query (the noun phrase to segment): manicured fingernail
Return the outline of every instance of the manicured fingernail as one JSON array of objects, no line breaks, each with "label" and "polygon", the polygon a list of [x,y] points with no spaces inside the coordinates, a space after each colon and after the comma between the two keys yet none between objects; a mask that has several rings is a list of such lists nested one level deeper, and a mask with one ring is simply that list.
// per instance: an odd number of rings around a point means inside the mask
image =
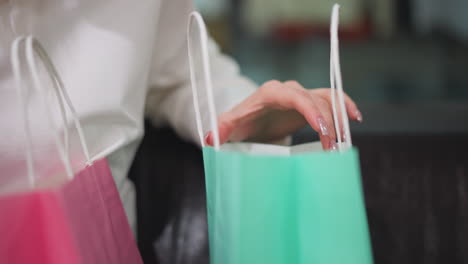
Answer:
[{"label": "manicured fingernail", "polygon": [[322,135],[325,136],[329,135],[329,133],[327,125],[322,117],[318,117],[317,120]]},{"label": "manicured fingernail", "polygon": [[338,146],[336,142],[332,142],[331,145],[330,151],[331,150],[333,152],[337,151],[338,150]]},{"label": "manicured fingernail", "polygon": [[205,138],[204,139],[206,144],[211,145],[210,141],[210,137],[211,133],[209,131],[205,136]]},{"label": "manicured fingernail", "polygon": [[363,118],[361,112],[358,110],[357,109],[355,113],[357,121],[361,123],[362,121],[363,123]]}]

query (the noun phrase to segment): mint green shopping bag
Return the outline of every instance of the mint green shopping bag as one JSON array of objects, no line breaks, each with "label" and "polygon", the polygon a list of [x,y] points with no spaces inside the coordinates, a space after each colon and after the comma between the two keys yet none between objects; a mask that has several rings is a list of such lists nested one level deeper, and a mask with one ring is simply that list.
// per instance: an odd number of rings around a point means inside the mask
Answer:
[{"label": "mint green shopping bag", "polygon": [[372,262],[366,216],[360,183],[360,175],[357,149],[352,148],[343,153],[299,153],[291,155],[254,154],[222,149],[218,151],[210,147],[203,147],[203,154],[205,167],[211,263],[218,264],[262,263],[277,264],[310,263],[343,264],[366,264]]},{"label": "mint green shopping bag", "polygon": [[[209,62],[206,50],[206,32],[201,16],[197,13],[192,13],[189,25],[189,52],[196,119],[202,145],[204,145],[197,90],[198,80],[195,75],[191,35],[193,27],[198,28],[201,52],[211,125],[214,136],[215,148],[203,146],[207,201],[211,264],[372,264],[372,256],[361,184],[358,151],[351,146],[348,120],[346,111],[341,111],[343,128],[335,120],[337,132],[343,130],[347,140],[342,142],[340,135],[338,139],[339,152],[323,152],[319,142],[300,145],[291,147],[249,143],[234,143],[219,145],[215,112],[209,70]],[[332,65],[331,69],[333,98],[335,94],[335,81],[338,91],[338,98],[342,110],[344,106],[338,60],[338,49],[332,49]],[[338,6],[334,10],[332,22],[332,47],[337,47]],[[337,112],[333,101],[335,117]]]}]

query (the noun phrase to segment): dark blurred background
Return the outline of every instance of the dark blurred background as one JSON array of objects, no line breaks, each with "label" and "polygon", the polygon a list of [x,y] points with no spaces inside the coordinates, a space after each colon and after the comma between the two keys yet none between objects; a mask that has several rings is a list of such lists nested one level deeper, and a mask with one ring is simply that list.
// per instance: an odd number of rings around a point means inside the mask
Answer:
[{"label": "dark blurred background", "polygon": [[284,81],[297,80],[307,88],[329,87],[329,22],[332,5],[337,1],[341,6],[340,43],[344,90],[359,103],[368,122],[361,126],[355,127],[355,131],[376,132],[466,132],[468,128],[467,108],[468,96],[468,16],[468,0],[344,0],[340,1],[316,0],[196,0],[196,4],[206,19],[211,33],[225,52],[233,56],[239,63],[243,73],[260,84],[273,78]]},{"label": "dark blurred background", "polygon": [[[234,0],[195,0],[196,4],[207,22],[209,30],[224,51],[237,60],[243,73],[259,84],[271,79],[298,81],[308,88],[329,87],[329,21],[332,5],[336,2],[341,3],[340,47],[344,89],[359,105],[364,117],[364,124],[352,125],[353,140],[360,152],[363,184],[375,263],[413,264],[418,263],[468,263],[468,15],[468,0]],[[181,140],[169,129],[155,129],[147,122],[145,137],[135,159],[130,175],[137,187],[139,245],[146,263],[209,263],[202,156],[198,148]],[[316,134],[308,127],[294,134],[294,143],[317,140]]]},{"label": "dark blurred background", "polygon": [[329,43],[328,32],[331,8],[335,2],[341,3],[341,58],[345,83],[347,92],[362,103],[400,103],[445,102],[466,102],[468,98],[468,77],[465,71],[468,65],[468,1],[460,0],[349,0],[339,1],[317,0],[195,0],[197,5],[207,21],[212,35],[227,53],[232,55],[240,63],[243,73],[259,83],[269,80],[274,76],[280,80],[296,79],[300,81],[306,88],[329,87]]}]

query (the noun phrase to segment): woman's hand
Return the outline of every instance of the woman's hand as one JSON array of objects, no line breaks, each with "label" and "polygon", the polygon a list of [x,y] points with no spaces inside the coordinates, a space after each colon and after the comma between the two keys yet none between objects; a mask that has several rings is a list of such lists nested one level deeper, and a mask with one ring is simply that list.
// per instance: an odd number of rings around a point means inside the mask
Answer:
[{"label": "woman's hand", "polygon": [[[283,83],[278,81],[269,81],[261,86],[258,90],[239,104],[229,111],[220,115],[218,119],[220,142],[222,144],[227,141],[238,141],[269,142],[284,138],[309,123],[313,129],[318,132],[324,149],[326,150],[336,148],[336,134],[331,104],[330,89],[318,89],[308,90],[303,88],[298,82],[292,81],[288,81]],[[345,96],[345,103],[349,118],[357,121],[362,122],[362,116],[354,102],[347,96]],[[206,136],[205,140],[209,145],[213,145],[213,135],[210,131]]]}]

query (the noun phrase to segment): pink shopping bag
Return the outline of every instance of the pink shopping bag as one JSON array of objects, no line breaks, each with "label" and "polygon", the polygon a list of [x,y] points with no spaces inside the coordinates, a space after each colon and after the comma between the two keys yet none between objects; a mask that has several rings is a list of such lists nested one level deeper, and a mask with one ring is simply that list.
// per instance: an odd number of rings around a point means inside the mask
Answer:
[{"label": "pink shopping bag", "polygon": [[95,162],[75,175],[73,180],[56,189],[34,191],[0,197],[0,263],[17,263],[60,264],[67,263],[71,264],[131,263],[142,263],[118,193],[106,160],[102,159]]},{"label": "pink shopping bag", "polygon": [[[62,141],[59,133],[55,134],[57,148],[65,173],[57,173],[50,177],[40,178],[36,177],[34,168],[36,164],[32,159],[32,145],[30,140],[26,140],[25,148],[29,187],[19,191],[0,193],[0,263],[11,264],[103,264],[107,263],[138,264],[142,261],[124,211],[123,206],[106,159],[91,161],[79,120],[60,79],[53,65],[42,46],[32,36],[16,38],[12,46],[12,63],[21,101],[24,108],[24,127],[27,138],[31,138],[31,129],[28,125],[27,107],[23,89],[25,88],[19,65],[20,58],[18,50],[21,44],[25,45],[27,63],[33,79],[34,86],[39,93],[44,91],[40,84],[35,63],[36,57],[40,58],[52,79],[64,122],[64,135]],[[65,104],[71,114],[80,138],[81,147],[87,161],[77,172],[73,172],[70,156],[74,156],[68,145],[67,117],[64,108]],[[8,178],[9,171],[1,171],[3,178]]]}]

